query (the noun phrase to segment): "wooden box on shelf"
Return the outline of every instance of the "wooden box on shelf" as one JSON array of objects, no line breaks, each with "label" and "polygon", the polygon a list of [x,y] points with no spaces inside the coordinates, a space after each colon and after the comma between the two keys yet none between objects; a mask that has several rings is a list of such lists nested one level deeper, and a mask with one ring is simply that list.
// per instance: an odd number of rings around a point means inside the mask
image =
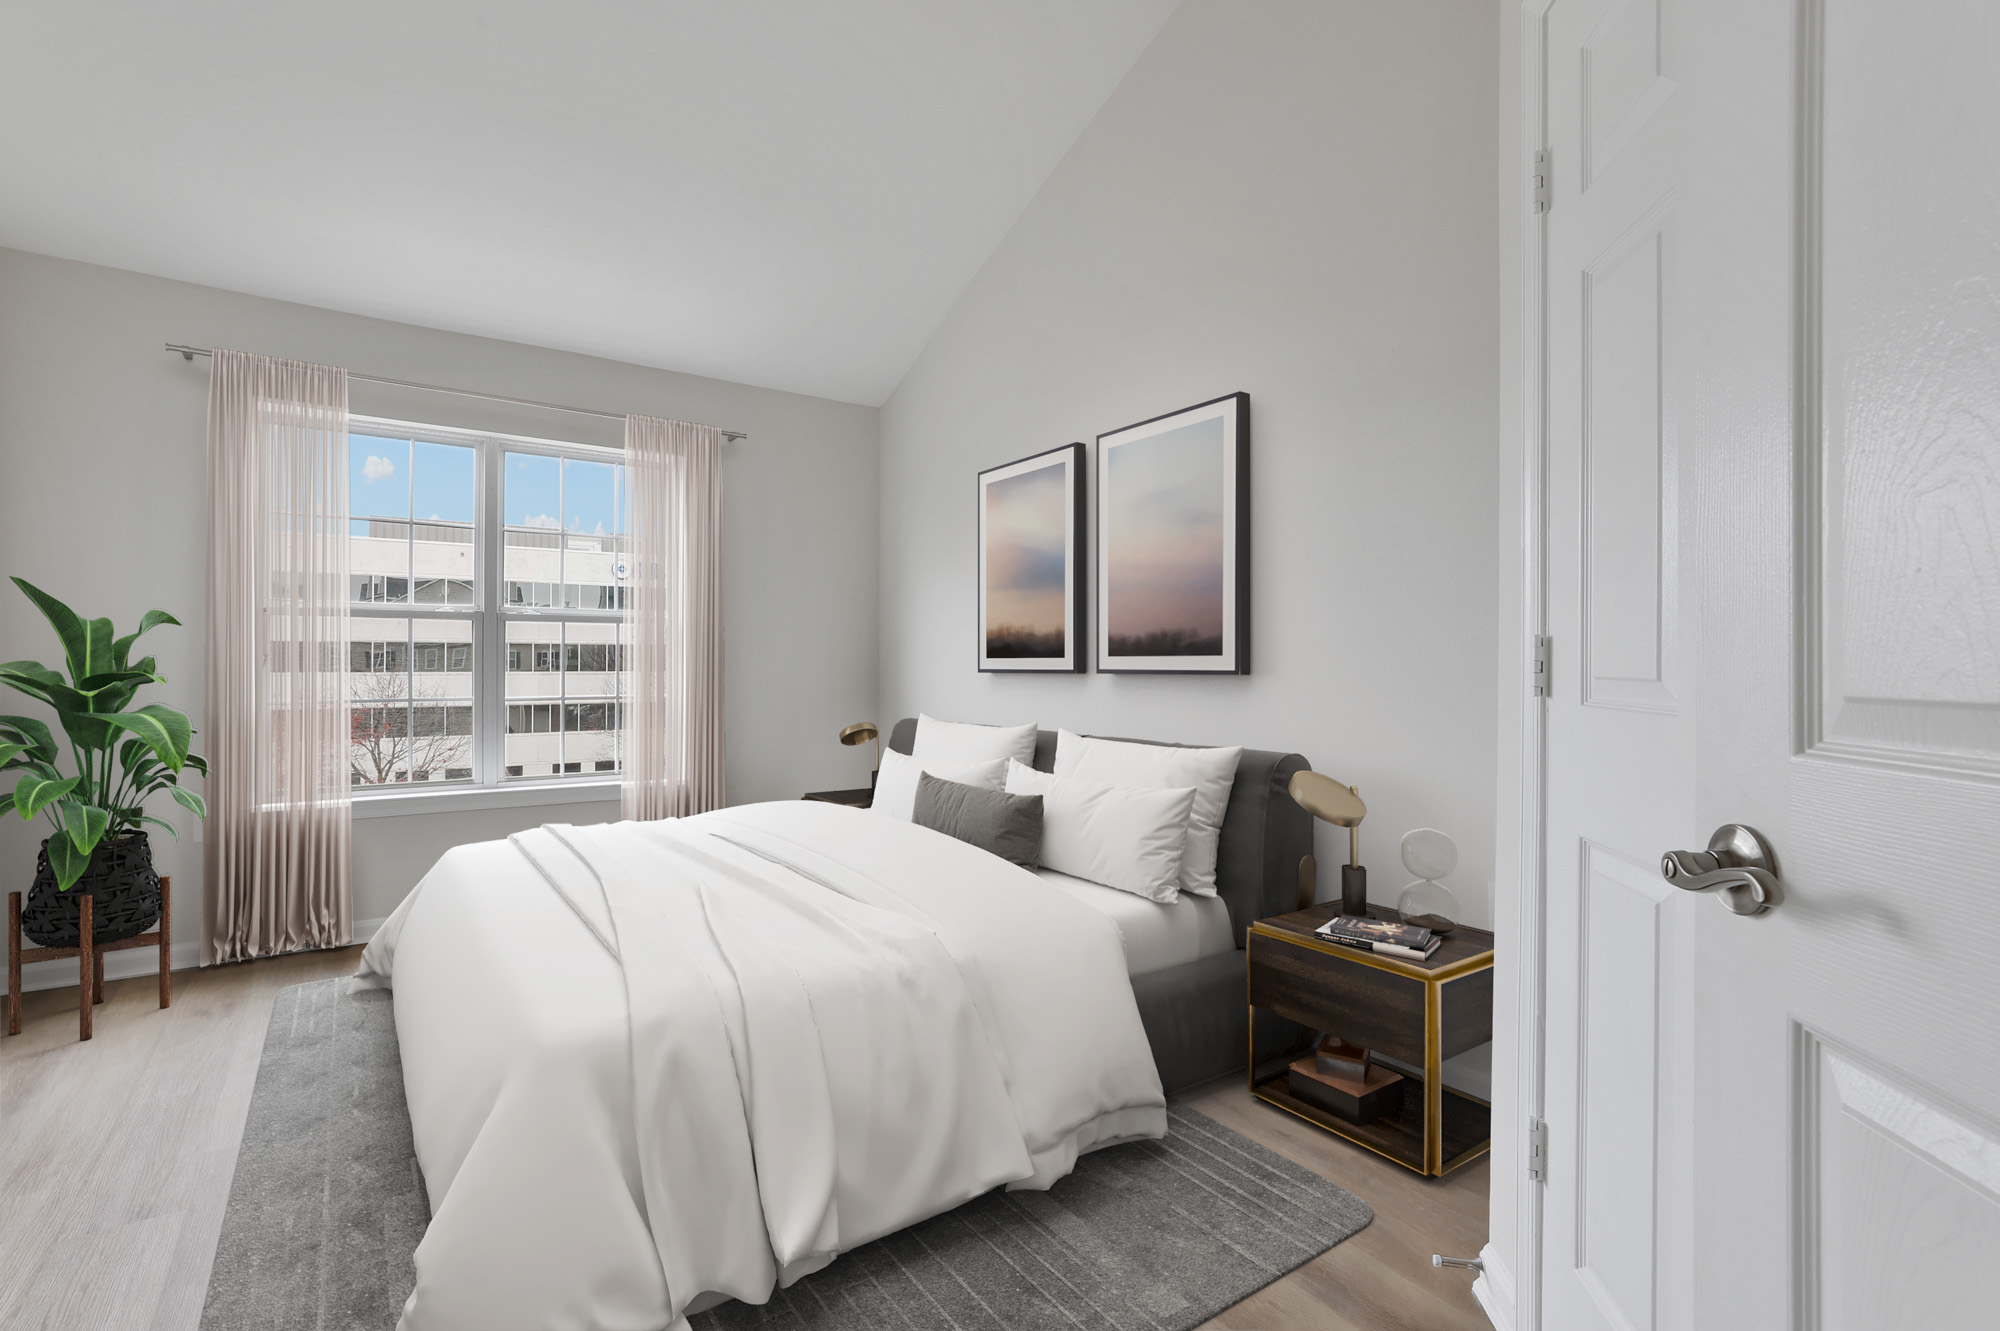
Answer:
[{"label": "wooden box on shelf", "polygon": [[1368,1123],[1399,1110],[1403,1100],[1405,1078],[1399,1073],[1378,1065],[1368,1066],[1360,1080],[1321,1070],[1314,1055],[1309,1054],[1291,1063],[1287,1087],[1294,1097],[1328,1111],[1349,1122]]}]

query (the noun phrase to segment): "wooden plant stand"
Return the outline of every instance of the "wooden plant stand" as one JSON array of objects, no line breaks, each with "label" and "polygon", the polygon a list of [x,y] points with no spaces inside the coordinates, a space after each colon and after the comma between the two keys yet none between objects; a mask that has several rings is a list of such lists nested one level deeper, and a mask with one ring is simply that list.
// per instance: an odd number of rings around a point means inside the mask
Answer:
[{"label": "wooden plant stand", "polygon": [[154,931],[99,945],[94,942],[93,899],[86,894],[80,901],[80,946],[71,948],[45,947],[23,948],[21,927],[22,895],[19,891],[8,893],[8,1009],[7,1036],[20,1034],[22,993],[21,968],[24,963],[75,957],[79,959],[79,1042],[92,1039],[92,1006],[103,1002],[103,963],[104,953],[156,945],[159,950],[159,1008],[170,1007],[171,875],[160,876],[161,910],[158,927]]}]

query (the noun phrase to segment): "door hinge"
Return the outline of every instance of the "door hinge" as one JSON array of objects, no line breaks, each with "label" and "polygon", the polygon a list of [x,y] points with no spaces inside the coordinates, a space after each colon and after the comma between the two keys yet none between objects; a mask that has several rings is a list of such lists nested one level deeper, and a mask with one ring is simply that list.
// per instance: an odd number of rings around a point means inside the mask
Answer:
[{"label": "door hinge", "polygon": [[1548,149],[1536,151],[1533,156],[1533,166],[1530,185],[1531,211],[1536,214],[1549,212],[1551,203],[1551,181]]},{"label": "door hinge", "polygon": [[1531,692],[1533,697],[1542,698],[1550,696],[1551,639],[1545,635],[1538,635],[1533,638],[1530,671]]},{"label": "door hinge", "polygon": [[1546,1183],[1548,1175],[1548,1130],[1545,1120],[1531,1117],[1528,1122],[1527,1169],[1529,1180]]}]

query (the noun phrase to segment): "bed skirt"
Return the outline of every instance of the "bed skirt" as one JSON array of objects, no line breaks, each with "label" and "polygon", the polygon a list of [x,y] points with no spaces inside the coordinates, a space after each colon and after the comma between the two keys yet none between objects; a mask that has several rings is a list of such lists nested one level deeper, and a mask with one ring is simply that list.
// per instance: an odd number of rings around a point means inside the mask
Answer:
[{"label": "bed skirt", "polygon": [[[1247,1055],[1246,953],[1241,948],[1132,978],[1132,985],[1140,1016],[1165,1091],[1170,1094],[1243,1069]],[[1271,1013],[1258,1013],[1258,1047],[1267,1050],[1287,1049],[1304,1036],[1300,1027]]]}]

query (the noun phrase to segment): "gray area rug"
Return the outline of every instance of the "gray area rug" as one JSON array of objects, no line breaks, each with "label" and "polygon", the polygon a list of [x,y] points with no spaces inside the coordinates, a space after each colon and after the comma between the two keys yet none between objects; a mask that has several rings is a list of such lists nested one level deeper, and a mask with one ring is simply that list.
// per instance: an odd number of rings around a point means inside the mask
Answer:
[{"label": "gray area rug", "polygon": [[[703,1331],[774,1328],[820,1331],[909,1328],[913,1331],[1187,1331],[1367,1226],[1373,1214],[1361,1199],[1197,1112],[1171,1104],[1169,1137],[1092,1152],[1048,1192],[997,1192],[850,1253],[758,1307],[731,1302],[691,1319]],[[403,1094],[389,993],[347,993],[345,978],[290,987],[277,994],[201,1323],[205,1331],[391,1331],[415,1279],[411,1256],[429,1217]]]},{"label": "gray area rug", "polygon": [[345,977],[285,988],[276,994],[203,1311],[202,1331],[387,1331],[394,1326],[415,1279],[412,1255],[429,1222],[429,1206],[416,1160],[403,1086],[389,992],[378,990],[347,994]]}]

